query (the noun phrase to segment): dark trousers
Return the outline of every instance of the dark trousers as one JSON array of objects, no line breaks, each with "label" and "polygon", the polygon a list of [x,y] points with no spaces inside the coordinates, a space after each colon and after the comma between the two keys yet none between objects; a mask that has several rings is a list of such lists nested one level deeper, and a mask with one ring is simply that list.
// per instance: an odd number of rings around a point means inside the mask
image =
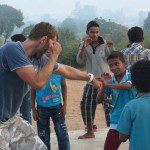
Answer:
[{"label": "dark trousers", "polygon": [[[80,104],[81,112],[83,121],[85,125],[93,125],[94,121],[96,108],[97,106],[96,97],[98,93],[97,89],[94,88],[93,85],[87,84],[84,88],[84,92],[82,98],[82,100]],[[102,104],[103,106],[104,111],[105,115],[106,123],[108,127],[110,124],[110,114],[113,107],[111,98],[108,98],[106,95],[105,98]]]},{"label": "dark trousers", "polygon": [[92,85],[89,85],[87,84],[84,89],[84,91],[81,103],[80,104],[81,112],[83,121],[85,125],[93,125],[94,121],[96,108],[97,104],[96,102],[96,98],[98,91],[97,93],[97,89],[94,89]]},{"label": "dark trousers", "polygon": [[63,115],[64,114],[59,114],[60,110],[62,107],[62,105],[57,105],[59,106],[49,107],[45,107],[37,106],[37,110],[39,115],[39,120],[37,121],[37,125],[38,135],[45,144],[49,150],[51,149],[50,146],[50,117],[51,117],[54,124],[54,126],[58,142],[58,144],[59,150],[70,150],[70,146],[69,137],[67,130],[66,124],[65,123],[65,119]]}]

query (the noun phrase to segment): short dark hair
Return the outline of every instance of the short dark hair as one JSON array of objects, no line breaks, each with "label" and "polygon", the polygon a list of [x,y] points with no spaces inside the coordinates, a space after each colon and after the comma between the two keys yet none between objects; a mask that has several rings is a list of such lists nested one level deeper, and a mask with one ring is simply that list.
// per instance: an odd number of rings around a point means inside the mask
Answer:
[{"label": "short dark hair", "polygon": [[142,28],[136,26],[131,28],[128,30],[128,36],[129,40],[131,43],[138,42],[142,42],[144,38],[143,36],[143,32]]},{"label": "short dark hair", "polygon": [[45,22],[41,22],[37,24],[36,24],[31,31],[29,35],[29,39],[33,40],[37,40],[41,38],[42,36],[46,36],[50,39],[51,39],[58,35],[56,30],[54,26],[49,23]]},{"label": "short dark hair", "polygon": [[99,27],[99,24],[95,21],[90,21],[87,25],[87,31],[89,31],[91,27]]},{"label": "short dark hair", "polygon": [[26,39],[26,37],[22,34],[16,34],[12,36],[11,35],[11,40],[15,42],[20,41],[20,42],[24,42]]},{"label": "short dark hair", "polygon": [[118,59],[124,63],[126,62],[125,59],[124,54],[118,51],[115,51],[111,52],[111,54],[107,57],[107,61],[111,59]]},{"label": "short dark hair", "polygon": [[141,60],[139,61],[134,64],[133,65],[131,68],[131,78],[133,86],[135,86],[138,91],[139,92],[143,93],[147,93],[150,92],[150,60]]}]

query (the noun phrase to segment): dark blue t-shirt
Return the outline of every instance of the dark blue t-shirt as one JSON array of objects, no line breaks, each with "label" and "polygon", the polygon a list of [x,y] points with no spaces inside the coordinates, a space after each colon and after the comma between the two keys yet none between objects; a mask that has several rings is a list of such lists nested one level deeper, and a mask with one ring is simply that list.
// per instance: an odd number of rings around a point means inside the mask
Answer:
[{"label": "dark blue t-shirt", "polygon": [[[0,47],[0,120],[3,120],[8,119],[14,116],[17,112],[22,102],[23,98],[27,91],[28,90],[27,85],[16,73],[15,70],[18,68],[26,67],[28,66],[32,66],[31,62],[30,61],[25,54],[24,50],[21,43],[19,42],[10,42],[4,45],[5,46]],[[57,69],[58,65],[56,62],[54,69]]]},{"label": "dark blue t-shirt", "polygon": [[21,43],[19,42],[11,42],[6,44],[0,48],[0,120],[3,120],[8,119],[15,115],[20,106],[22,102],[23,96],[25,95],[27,88],[27,86],[25,82],[16,74],[15,70],[18,68],[29,66],[33,66],[32,65],[26,56],[23,48]]}]

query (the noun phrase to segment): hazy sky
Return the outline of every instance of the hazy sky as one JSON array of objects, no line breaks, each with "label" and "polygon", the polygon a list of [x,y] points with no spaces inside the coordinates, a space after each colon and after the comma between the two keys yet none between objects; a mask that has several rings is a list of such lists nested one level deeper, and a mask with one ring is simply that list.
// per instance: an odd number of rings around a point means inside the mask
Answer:
[{"label": "hazy sky", "polygon": [[19,9],[23,12],[24,16],[28,16],[32,20],[40,18],[43,14],[49,14],[51,17],[56,18],[60,20],[62,20],[70,15],[75,8],[76,3],[80,3],[81,7],[82,7],[85,5],[92,5],[96,7],[96,10],[97,14],[98,14],[104,10],[109,10],[113,11],[117,10],[121,10],[125,11],[126,15],[131,15],[135,14],[139,11],[150,11],[150,0],[0,0],[0,4],[7,4],[14,7],[15,8]]}]

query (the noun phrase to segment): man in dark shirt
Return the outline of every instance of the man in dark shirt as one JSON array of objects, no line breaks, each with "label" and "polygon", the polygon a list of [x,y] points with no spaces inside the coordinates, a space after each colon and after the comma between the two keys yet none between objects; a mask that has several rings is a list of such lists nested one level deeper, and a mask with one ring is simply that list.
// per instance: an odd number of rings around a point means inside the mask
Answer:
[{"label": "man in dark shirt", "polygon": [[[32,124],[31,113],[31,106],[30,93],[30,89],[31,89],[29,85],[27,86],[28,90],[27,88],[27,93],[24,97],[20,108],[20,113],[22,118],[27,121],[31,124]],[[11,35],[11,40],[15,42],[20,41],[20,42],[24,42],[26,39],[26,37],[22,34],[16,34],[12,36]]]}]

